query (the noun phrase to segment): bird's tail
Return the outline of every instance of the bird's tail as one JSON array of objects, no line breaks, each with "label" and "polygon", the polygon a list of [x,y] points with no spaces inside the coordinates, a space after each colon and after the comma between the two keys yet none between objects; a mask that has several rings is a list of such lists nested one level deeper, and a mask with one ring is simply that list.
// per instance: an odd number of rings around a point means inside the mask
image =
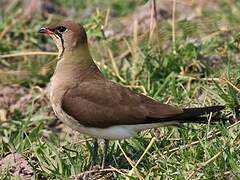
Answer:
[{"label": "bird's tail", "polygon": [[[224,109],[226,107],[222,106],[209,106],[209,107],[191,108],[189,108],[183,109],[183,113],[180,116],[180,117],[179,121],[183,123],[187,122],[196,123],[208,123],[208,120],[206,116],[205,117],[202,115],[206,115],[212,113],[218,112]],[[213,116],[212,118],[211,116],[211,122],[223,121],[222,120],[222,118]]]},{"label": "bird's tail", "polygon": [[[153,122],[164,122],[162,121],[168,122],[187,123],[199,123],[204,124],[208,123],[208,119],[205,115],[212,113],[218,112],[224,109],[226,107],[222,106],[209,106],[209,107],[191,108],[189,108],[183,109],[183,112],[179,114],[174,115],[174,116],[162,118],[148,117],[149,120]],[[211,117],[211,122],[214,122],[223,121],[223,119],[224,118],[212,116],[214,117]]]}]

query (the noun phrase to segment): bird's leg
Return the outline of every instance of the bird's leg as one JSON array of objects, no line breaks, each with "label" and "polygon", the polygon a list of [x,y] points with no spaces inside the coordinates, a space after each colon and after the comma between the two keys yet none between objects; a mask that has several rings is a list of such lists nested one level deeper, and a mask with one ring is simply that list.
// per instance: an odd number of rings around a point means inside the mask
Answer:
[{"label": "bird's leg", "polygon": [[96,164],[98,155],[98,141],[95,137],[94,139],[93,145],[94,145],[93,149],[94,147],[93,152],[92,163],[92,167],[93,166]]},{"label": "bird's leg", "polygon": [[106,164],[105,163],[107,159],[108,150],[109,146],[109,140],[105,139],[104,140],[104,149],[102,163],[102,170],[104,168]]}]

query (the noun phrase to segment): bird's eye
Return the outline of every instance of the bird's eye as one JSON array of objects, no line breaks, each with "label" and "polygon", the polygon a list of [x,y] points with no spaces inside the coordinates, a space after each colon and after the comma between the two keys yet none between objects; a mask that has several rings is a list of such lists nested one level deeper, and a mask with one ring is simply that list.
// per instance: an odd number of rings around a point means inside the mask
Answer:
[{"label": "bird's eye", "polygon": [[57,30],[58,31],[62,33],[66,31],[67,27],[66,29],[64,26],[60,26],[56,28]]}]

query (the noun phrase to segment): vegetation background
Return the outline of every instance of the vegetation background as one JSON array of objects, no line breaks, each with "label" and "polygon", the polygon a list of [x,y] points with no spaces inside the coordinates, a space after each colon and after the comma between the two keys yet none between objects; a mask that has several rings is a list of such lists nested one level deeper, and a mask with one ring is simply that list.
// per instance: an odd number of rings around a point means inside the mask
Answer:
[{"label": "vegetation background", "polygon": [[[238,116],[240,68],[240,37],[239,28],[240,0],[155,0],[150,1],[142,0],[68,0],[22,0],[0,0],[0,7],[0,179],[11,179],[16,176],[25,179],[101,179],[240,179],[240,136]],[[91,51],[95,61],[105,75],[110,79],[141,93],[152,97],[162,102],[182,107],[198,107],[219,104],[228,106],[222,116],[227,117],[234,117],[227,122],[214,125],[192,125],[187,124],[181,127],[163,127],[142,132],[136,137],[122,141],[111,141],[108,159],[109,166],[104,169],[95,167],[90,170],[93,145],[91,138],[70,130],[56,119],[51,109],[47,96],[47,86],[56,64],[56,48],[50,38],[38,34],[38,30],[42,27],[62,19],[72,19],[77,22],[81,22],[87,30]],[[101,163],[101,155],[97,161]]]}]

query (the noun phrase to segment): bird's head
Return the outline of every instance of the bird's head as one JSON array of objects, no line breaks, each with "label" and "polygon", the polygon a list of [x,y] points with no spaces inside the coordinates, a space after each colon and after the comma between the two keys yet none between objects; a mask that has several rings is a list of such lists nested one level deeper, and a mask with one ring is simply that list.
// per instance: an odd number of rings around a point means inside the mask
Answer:
[{"label": "bird's head", "polygon": [[72,52],[77,51],[80,49],[88,49],[87,44],[87,37],[86,32],[83,26],[79,24],[77,24],[71,21],[63,21],[57,24],[47,27],[43,27],[38,31],[41,33],[43,33],[49,35],[54,41],[59,51],[59,55],[60,57],[64,55],[65,52]]}]

